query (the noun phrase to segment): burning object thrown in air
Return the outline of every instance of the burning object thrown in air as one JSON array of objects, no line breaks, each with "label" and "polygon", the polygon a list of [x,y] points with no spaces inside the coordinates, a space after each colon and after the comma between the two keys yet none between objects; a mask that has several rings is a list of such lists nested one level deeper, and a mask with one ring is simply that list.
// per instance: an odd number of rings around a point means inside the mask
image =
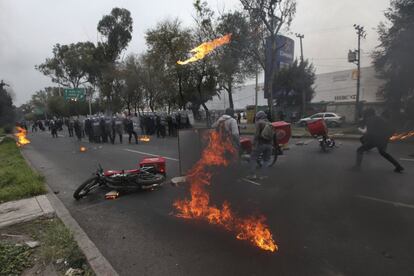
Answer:
[{"label": "burning object thrown in air", "polygon": [[218,47],[227,44],[231,42],[231,38],[232,34],[231,33],[221,37],[208,42],[205,42],[201,44],[195,48],[189,51],[194,55],[188,59],[184,61],[177,61],[177,64],[181,65],[185,65],[189,63],[197,61],[202,59]]},{"label": "burning object thrown in air", "polygon": [[411,132],[398,133],[394,134],[390,139],[390,141],[392,141],[405,140],[409,138],[414,137],[414,131],[409,131]]},{"label": "burning object thrown in air", "polygon": [[27,138],[27,130],[21,127],[17,126],[16,129],[17,132],[13,135],[17,138],[16,144],[18,147],[22,147],[23,145],[30,144],[30,140],[28,139]]},{"label": "burning object thrown in air", "polygon": [[224,138],[219,132],[213,131],[209,135],[209,141],[207,146],[204,150],[201,158],[193,167],[186,176],[186,182],[190,184],[191,199],[177,200],[173,204],[177,212],[175,215],[180,218],[205,220],[211,224],[219,225],[229,231],[236,233],[236,238],[242,240],[248,240],[253,244],[264,250],[274,252],[278,250],[277,245],[273,239],[272,234],[268,226],[266,225],[264,216],[252,216],[245,218],[238,217],[236,213],[231,210],[229,202],[224,202],[220,208],[210,203],[210,195],[206,188],[211,183],[212,175],[211,169],[215,167],[225,167],[230,164],[230,160],[226,157],[230,155],[235,158],[237,154],[237,152],[229,138]]}]

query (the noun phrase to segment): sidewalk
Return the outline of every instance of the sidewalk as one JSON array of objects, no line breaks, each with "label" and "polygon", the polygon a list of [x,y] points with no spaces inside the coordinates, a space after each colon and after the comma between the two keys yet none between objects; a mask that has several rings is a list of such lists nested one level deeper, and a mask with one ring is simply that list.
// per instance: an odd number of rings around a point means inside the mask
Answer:
[{"label": "sidewalk", "polygon": [[42,195],[31,198],[8,202],[0,204],[0,228],[16,224],[33,220],[40,217],[53,217],[55,213],[54,209],[45,195]]}]

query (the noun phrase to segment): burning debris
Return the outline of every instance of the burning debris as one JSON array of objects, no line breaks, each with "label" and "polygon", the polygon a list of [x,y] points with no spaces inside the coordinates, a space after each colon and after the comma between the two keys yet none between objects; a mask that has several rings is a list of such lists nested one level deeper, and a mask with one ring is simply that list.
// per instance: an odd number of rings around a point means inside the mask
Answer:
[{"label": "burning debris", "polygon": [[16,129],[17,132],[13,135],[17,138],[16,145],[19,147],[21,147],[27,144],[30,144],[30,140],[28,139],[27,138],[27,130],[21,127],[17,126]]},{"label": "burning debris", "polygon": [[394,134],[390,139],[390,141],[394,141],[405,140],[409,138],[414,137],[414,131],[409,131],[411,132],[398,133]]},{"label": "burning debris", "polygon": [[217,48],[217,47],[230,43],[232,34],[231,33],[221,37],[208,42],[205,42],[190,51],[194,55],[188,59],[184,61],[177,61],[177,64],[181,65],[185,65],[189,63],[197,61],[202,59],[208,54]]},{"label": "burning debris", "polygon": [[229,138],[223,138],[218,132],[212,131],[209,136],[209,144],[203,152],[201,159],[195,164],[186,177],[187,182],[190,184],[191,199],[178,200],[174,202],[174,206],[178,212],[176,216],[181,218],[190,219],[202,219],[206,220],[211,224],[220,225],[229,231],[236,232],[237,239],[243,240],[247,240],[264,250],[272,251],[273,252],[279,250],[268,227],[265,223],[265,216],[240,218],[231,210],[229,202],[224,202],[220,208],[210,204],[210,196],[205,186],[210,185],[212,176],[211,169],[213,167],[228,166],[230,162],[226,156],[230,154],[231,156],[236,157],[237,153]]},{"label": "burning debris", "polygon": [[87,150],[87,148],[83,146],[80,147],[80,152],[86,152]]},{"label": "burning debris", "polygon": [[150,142],[150,140],[151,140],[149,136],[143,135],[145,136],[140,136],[139,139],[139,141],[144,142]]}]

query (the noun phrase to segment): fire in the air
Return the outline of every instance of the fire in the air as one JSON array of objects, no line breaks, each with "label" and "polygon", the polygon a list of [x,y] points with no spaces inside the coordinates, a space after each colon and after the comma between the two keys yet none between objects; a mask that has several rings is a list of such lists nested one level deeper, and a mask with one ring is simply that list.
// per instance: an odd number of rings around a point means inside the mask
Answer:
[{"label": "fire in the air", "polygon": [[230,155],[236,158],[237,152],[229,138],[224,138],[219,132],[213,131],[209,135],[209,141],[208,145],[203,152],[201,158],[190,171],[187,176],[187,180],[190,185],[191,199],[178,200],[174,202],[174,206],[178,212],[176,216],[181,218],[190,219],[202,219],[207,221],[211,224],[219,225],[228,230],[236,233],[236,238],[242,240],[247,240],[264,250],[273,252],[278,250],[277,245],[273,239],[272,234],[265,222],[265,216],[240,218],[232,211],[228,202],[224,202],[220,208],[215,206],[210,203],[210,196],[205,187],[211,184],[212,174],[211,169],[215,167],[228,166],[230,162],[226,156]]},{"label": "fire in the air", "polygon": [[231,33],[221,37],[208,42],[205,42],[190,51],[194,55],[188,59],[184,61],[177,61],[177,64],[183,65],[203,59],[203,58],[217,48],[217,47],[230,43],[232,34]]},{"label": "fire in the air", "polygon": [[394,134],[390,139],[390,141],[394,141],[405,140],[409,138],[414,137],[414,131],[409,131],[411,132],[398,133]]},{"label": "fire in the air", "polygon": [[31,140],[27,139],[27,133],[26,129],[25,129],[21,127],[17,126],[16,129],[16,133],[15,131],[14,135],[16,138],[17,139],[16,144],[19,147],[21,147],[25,145],[30,143],[30,141]]}]

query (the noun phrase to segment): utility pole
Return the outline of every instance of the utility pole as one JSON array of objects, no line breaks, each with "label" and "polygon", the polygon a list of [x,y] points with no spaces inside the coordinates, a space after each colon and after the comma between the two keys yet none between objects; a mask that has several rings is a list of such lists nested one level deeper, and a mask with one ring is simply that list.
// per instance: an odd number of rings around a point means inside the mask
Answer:
[{"label": "utility pole", "polygon": [[258,83],[258,69],[256,65],[255,80],[255,114],[257,114],[258,110],[258,92],[259,88]]},{"label": "utility pole", "polygon": [[[303,67],[304,65],[303,45],[302,40],[304,39],[304,35],[303,34],[295,33],[296,37],[300,39],[301,58],[301,68],[304,69]],[[306,92],[304,88],[302,86],[302,117],[305,117],[306,115]]]},{"label": "utility pole", "polygon": [[357,32],[358,38],[358,49],[354,51],[349,51],[348,57],[348,61],[357,65],[357,91],[356,95],[355,112],[355,122],[358,122],[360,115],[360,89],[361,75],[360,71],[361,65],[361,38],[366,38],[366,33],[363,26],[358,25],[354,24],[354,27]]}]

